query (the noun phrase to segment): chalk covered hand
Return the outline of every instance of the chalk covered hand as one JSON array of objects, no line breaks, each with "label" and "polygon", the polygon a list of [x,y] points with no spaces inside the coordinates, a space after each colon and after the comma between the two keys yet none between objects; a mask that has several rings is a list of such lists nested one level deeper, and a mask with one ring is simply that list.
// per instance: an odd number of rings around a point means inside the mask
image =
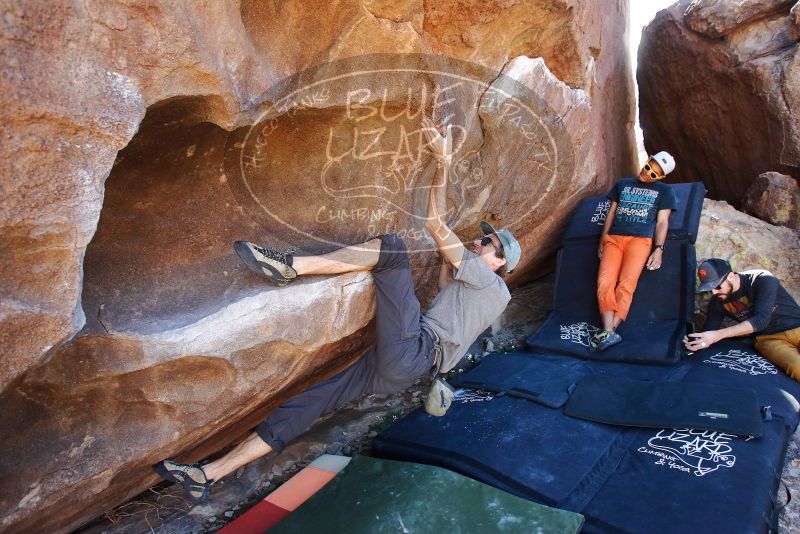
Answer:
[{"label": "chalk covered hand", "polygon": [[425,117],[422,121],[422,131],[427,141],[429,148],[438,161],[448,165],[452,162],[452,132],[449,126],[447,135],[443,136],[432,120]]}]

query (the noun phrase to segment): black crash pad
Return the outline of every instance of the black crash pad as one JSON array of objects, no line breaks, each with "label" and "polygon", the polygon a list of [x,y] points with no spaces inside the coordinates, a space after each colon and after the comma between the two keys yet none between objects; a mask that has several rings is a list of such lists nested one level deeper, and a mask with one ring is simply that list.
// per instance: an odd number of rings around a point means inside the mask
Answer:
[{"label": "black crash pad", "polygon": [[[671,184],[676,195],[677,203],[677,209],[672,211],[669,221],[668,239],[684,240],[692,243],[696,242],[704,197],[706,192],[703,184],[699,182],[693,183]],[[578,205],[569,221],[563,240],[563,244],[582,241],[592,241],[597,242],[601,234],[603,225],[611,202],[607,195],[587,198]]]},{"label": "black crash pad", "polygon": [[583,532],[592,533],[621,532],[637,533],[708,532],[777,532],[778,509],[777,502],[778,486],[789,440],[797,428],[800,409],[800,385],[760,356],[754,349],[750,338],[722,341],[694,355],[684,380],[751,389],[755,392],[759,406],[769,406],[770,420],[763,423],[764,434],[761,438],[751,439],[718,432],[689,429],[636,429],[628,452],[594,498],[580,509],[588,520]]},{"label": "black crash pad", "polygon": [[[383,457],[425,463],[445,467],[515,494],[548,505],[566,509],[573,498],[582,499],[584,494],[576,491],[597,464],[624,452],[624,428],[610,426],[564,416],[562,412],[523,398],[483,391],[458,391],[452,405],[444,417],[433,417],[420,408],[373,439],[373,451]],[[688,369],[685,365],[672,367],[598,362],[579,360],[562,356],[524,353],[498,355],[492,366],[504,363],[510,369],[525,368],[525,359],[539,360],[548,367],[564,366],[564,374],[604,374],[654,380],[679,380]],[[483,361],[475,370],[483,368]]]},{"label": "black crash pad", "polygon": [[624,341],[600,353],[594,353],[589,350],[589,337],[599,330],[601,324],[596,295],[597,270],[599,265],[596,243],[574,244],[559,250],[553,310],[539,330],[527,340],[532,351],[561,354],[605,361],[622,361],[670,364],[679,360],[685,353],[681,340],[686,332],[686,323],[692,316],[694,301],[695,251],[693,246],[681,241],[669,241],[666,246],[661,269],[654,271],[643,271],[636,290],[628,319],[617,329]]},{"label": "black crash pad", "polygon": [[579,509],[587,518],[586,533],[632,533],[671,534],[677,532],[707,533],[730,532],[767,532],[767,526],[777,520],[775,501],[787,443],[791,434],[785,425],[773,422],[765,423],[764,436],[750,440],[725,433],[688,429],[629,429],[632,436],[627,451],[593,498]]},{"label": "black crash pad", "polygon": [[[673,367],[581,361],[587,374],[656,380],[685,380],[754,390],[759,406],[771,405],[771,420],[763,423],[763,437],[751,439],[714,431],[691,429],[642,429],[612,426],[569,417],[558,411],[521,398],[474,392],[457,399],[444,417],[435,418],[418,409],[379,435],[373,443],[375,454],[446,467],[536,502],[582,513],[586,519],[583,533],[762,532],[777,518],[774,504],[787,444],[798,423],[800,385],[764,361],[746,341],[725,341],[694,355],[691,360]],[[555,363],[557,356],[529,354]],[[574,359],[562,358],[566,366],[574,368]]]},{"label": "black crash pad", "polygon": [[493,354],[485,357],[481,363],[469,371],[447,380],[454,387],[497,393],[502,393],[526,399],[553,408],[561,408],[566,402],[573,389],[586,372],[584,364],[576,360],[569,362],[562,360],[555,361],[531,357],[526,354]]},{"label": "black crash pad", "polygon": [[580,381],[564,409],[566,415],[608,424],[652,428],[689,428],[722,432],[743,436],[760,437],[763,433],[762,417],[756,394],[753,390],[705,383],[646,381],[615,377],[588,375]]}]

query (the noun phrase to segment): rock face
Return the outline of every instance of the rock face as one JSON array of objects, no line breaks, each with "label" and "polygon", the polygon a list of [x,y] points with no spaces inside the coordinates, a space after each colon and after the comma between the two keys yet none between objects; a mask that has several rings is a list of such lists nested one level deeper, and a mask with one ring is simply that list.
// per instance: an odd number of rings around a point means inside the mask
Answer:
[{"label": "rock face", "polygon": [[704,181],[711,198],[725,200],[739,208],[754,178],[769,170],[797,176],[800,163],[800,68],[798,61],[798,16],[800,12],[794,1],[760,0],[733,2],[722,0],[683,0],[658,14],[643,32],[639,55],[637,76],[640,90],[640,117],[647,149],[667,149],[677,158],[676,178],[683,181]]},{"label": "rock face", "polygon": [[704,203],[696,247],[698,262],[711,257],[716,257],[728,260],[734,270],[765,269],[770,271],[779,279],[790,294],[800,303],[800,236],[791,229],[772,225],[736,210],[726,202],[707,199]]},{"label": "rock face", "polygon": [[745,210],[770,224],[784,226],[800,231],[800,186],[795,178],[770,171],[759,176],[747,191],[744,203]]},{"label": "rock face", "polygon": [[741,26],[774,15],[785,14],[794,4],[796,0],[748,0],[744,2],[731,2],[724,0],[706,0],[692,2],[685,11],[685,19],[687,24],[693,31],[716,39],[731,33]]},{"label": "rock face", "polygon": [[[108,335],[83,335],[57,352],[47,364],[29,372],[21,383],[3,393],[0,426],[6,430],[0,440],[3,453],[0,496],[6,532],[27,532],[33,522],[46,531],[66,531],[156,482],[150,468],[161,456],[192,448],[193,458],[206,456],[249,430],[284,398],[311,379],[318,379],[346,365],[369,340],[370,330],[364,328],[372,317],[374,297],[368,273],[305,281],[282,290],[252,291],[234,303],[189,325],[148,335],[112,332]],[[322,332],[312,332],[320,323],[327,326]]]},{"label": "rock face", "polygon": [[0,531],[67,531],[154,483],[149,466],[164,457],[200,458],[234,441],[290,393],[348,363],[371,342],[372,290],[369,274],[312,279],[280,289],[269,288],[233,258],[231,241],[245,238],[317,253],[387,232],[400,232],[413,252],[412,265],[423,302],[431,296],[436,260],[420,220],[433,171],[419,131],[420,118],[427,114],[451,125],[458,152],[448,188],[452,225],[463,239],[473,237],[482,218],[512,229],[523,244],[523,261],[508,283],[528,281],[558,242],[560,225],[580,198],[606,190],[614,179],[634,171],[632,91],[626,45],[627,1],[528,0],[493,2],[462,0],[446,8],[420,1],[283,2],[197,0],[178,7],[174,2],[7,1],[0,24],[0,100],[2,107],[0,238],[0,406]]}]

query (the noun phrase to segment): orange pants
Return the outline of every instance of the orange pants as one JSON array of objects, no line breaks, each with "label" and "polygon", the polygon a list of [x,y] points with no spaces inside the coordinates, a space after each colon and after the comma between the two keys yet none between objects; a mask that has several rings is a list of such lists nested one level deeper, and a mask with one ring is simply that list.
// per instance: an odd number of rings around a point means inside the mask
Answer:
[{"label": "orange pants", "polygon": [[800,327],[775,334],[761,335],[756,336],[755,348],[759,352],[769,361],[786,372],[786,374],[795,380],[800,381]]},{"label": "orange pants", "polygon": [[626,320],[632,302],[632,298],[642,271],[651,252],[652,238],[616,235],[608,235],[603,240],[604,245],[598,275],[598,281],[597,294],[600,312],[612,311],[623,320]]}]

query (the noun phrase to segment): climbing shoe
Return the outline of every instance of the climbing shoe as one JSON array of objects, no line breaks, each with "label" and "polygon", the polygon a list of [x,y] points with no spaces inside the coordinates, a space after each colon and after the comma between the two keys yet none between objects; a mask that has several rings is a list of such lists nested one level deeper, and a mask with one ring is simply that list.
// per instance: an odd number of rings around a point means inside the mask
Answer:
[{"label": "climbing shoe", "polygon": [[603,330],[594,335],[590,340],[590,347],[595,352],[599,352],[619,343],[623,340],[620,335],[613,331]]},{"label": "climbing shoe", "polygon": [[153,466],[156,473],[166,480],[179,483],[187,493],[191,501],[195,504],[203,503],[207,500],[210,486],[212,481],[208,480],[205,473],[199,464],[182,464],[176,463],[170,460],[165,460]]},{"label": "climbing shoe", "polygon": [[270,248],[262,247],[250,242],[244,241],[235,241],[234,248],[237,254],[250,269],[262,275],[266,276],[267,280],[274,285],[281,286],[285,285],[297,277],[297,273],[292,266],[292,254],[287,252],[280,252]]},{"label": "climbing shoe", "polygon": [[451,405],[455,392],[453,388],[442,378],[436,378],[431,386],[424,404],[426,412],[431,415],[439,417],[444,415]]}]

